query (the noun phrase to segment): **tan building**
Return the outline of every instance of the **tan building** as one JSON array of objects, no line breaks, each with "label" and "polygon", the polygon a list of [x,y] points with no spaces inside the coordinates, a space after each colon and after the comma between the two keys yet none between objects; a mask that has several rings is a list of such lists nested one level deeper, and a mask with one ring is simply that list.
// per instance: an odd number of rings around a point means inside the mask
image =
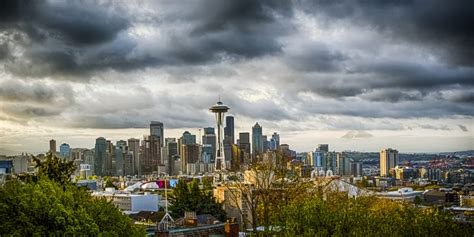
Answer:
[{"label": "tan building", "polygon": [[49,152],[53,153],[51,154],[56,154],[56,146],[57,148],[56,144],[56,140],[53,139],[49,141],[49,145],[50,147]]},{"label": "tan building", "polygon": [[[226,213],[227,217],[232,218],[232,217],[236,218],[237,222],[242,226],[244,222],[242,218],[246,218],[246,222],[249,226],[252,222],[252,218],[250,213],[249,207],[246,200],[242,198],[242,190],[235,186],[228,185],[226,186],[219,186],[214,189],[214,196],[218,202],[223,202],[223,207]],[[250,228],[250,226],[246,227]]]},{"label": "tan building", "polygon": [[380,176],[389,176],[389,172],[391,168],[395,168],[398,165],[399,161],[398,151],[390,148],[386,149],[384,149],[380,151]]}]

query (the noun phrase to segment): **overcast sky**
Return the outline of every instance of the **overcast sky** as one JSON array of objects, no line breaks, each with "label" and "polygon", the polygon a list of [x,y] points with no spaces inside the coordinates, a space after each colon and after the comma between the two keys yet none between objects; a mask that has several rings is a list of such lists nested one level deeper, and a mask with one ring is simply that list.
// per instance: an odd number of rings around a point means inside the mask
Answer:
[{"label": "overcast sky", "polygon": [[96,137],[103,136],[114,141],[134,137],[140,138],[147,133],[150,119],[164,122],[166,136],[177,137],[186,129],[198,135],[198,127],[214,126],[214,116],[207,110],[220,97],[231,109],[230,113],[235,116],[237,131],[250,131],[257,120],[268,136],[275,131],[280,132],[282,141],[298,151],[310,151],[319,143],[329,143],[331,150],[377,151],[385,147],[397,148],[401,152],[430,152],[474,149],[474,1],[383,1],[257,1],[253,0],[159,1],[29,1],[5,0],[0,3],[0,153],[25,152],[45,152],[48,148],[48,139],[55,138],[59,143],[66,142],[73,147],[93,147]]}]

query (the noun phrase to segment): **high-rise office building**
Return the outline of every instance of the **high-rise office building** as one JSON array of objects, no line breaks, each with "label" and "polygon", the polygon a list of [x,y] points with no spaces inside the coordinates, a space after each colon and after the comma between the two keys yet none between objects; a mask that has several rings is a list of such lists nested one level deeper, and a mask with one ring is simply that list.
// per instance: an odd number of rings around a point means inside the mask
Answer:
[{"label": "high-rise office building", "polygon": [[60,145],[60,156],[65,159],[69,159],[70,158],[70,154],[71,150],[69,144],[64,143]]},{"label": "high-rise office building", "polygon": [[326,171],[331,171],[333,175],[337,173],[337,156],[336,152],[328,152],[320,151],[324,153],[324,157],[322,163],[322,169]]},{"label": "high-rise office building", "polygon": [[216,153],[216,148],[215,150],[216,144],[216,136],[214,132],[214,128],[210,127],[206,128],[204,128],[204,134],[202,137],[202,144],[205,145],[209,145],[211,146],[213,150],[211,154],[210,152],[210,162],[214,162],[215,161]]},{"label": "high-rise office building", "polygon": [[[126,159],[131,157],[128,156],[128,150],[127,141],[121,140],[120,140],[116,142],[115,151],[115,175],[121,176],[126,175],[128,175],[134,170],[130,171],[130,170],[133,166],[133,164],[129,164],[129,162],[134,162],[130,159]],[[127,170],[125,173],[125,166],[126,166]]]},{"label": "high-rise office building", "polygon": [[262,136],[263,152],[265,152],[270,149],[270,142],[268,140],[266,135],[264,135]]},{"label": "high-rise office building", "polygon": [[350,162],[351,170],[350,168],[351,172],[351,175],[355,177],[359,177],[364,175],[363,174],[362,163],[360,162]]},{"label": "high-rise office building", "polygon": [[227,144],[234,144],[235,140],[234,133],[234,117],[232,116],[226,116],[226,125],[224,129],[224,143]]},{"label": "high-rise office building", "polygon": [[140,158],[139,156],[140,152],[140,141],[139,139],[131,138],[129,139],[128,140],[128,146],[129,150],[132,154],[133,158],[133,164],[134,168],[133,169],[133,173],[136,175],[141,175]]},{"label": "high-rise office building", "polygon": [[252,128],[252,154],[253,158],[256,158],[257,155],[262,154],[263,150],[262,132],[262,128],[257,122]]},{"label": "high-rise office building", "polygon": [[182,145],[191,144],[195,144],[196,142],[196,135],[191,134],[189,131],[185,131],[180,139],[181,139],[181,143]]},{"label": "high-rise office building", "polygon": [[150,136],[155,136],[159,137],[160,145],[162,148],[164,145],[164,126],[162,122],[156,121],[151,121],[150,126]]},{"label": "high-rise office building", "polygon": [[210,144],[203,144],[202,147],[202,151],[201,158],[202,162],[208,164],[213,162],[212,159],[213,153],[215,152],[212,145]]},{"label": "high-rise office building", "polygon": [[115,161],[115,157],[116,153],[114,144],[109,140],[106,140],[106,157],[104,165],[104,175],[111,176],[115,174],[116,166]]},{"label": "high-rise office building", "polygon": [[175,174],[174,169],[175,171],[175,159],[177,159],[178,155],[178,143],[177,143],[175,138],[167,138],[165,139],[164,158],[166,159],[165,163],[166,171],[169,175],[171,175]]},{"label": "high-rise office building", "polygon": [[246,157],[247,159],[250,157],[251,151],[250,134],[247,132],[241,132],[243,133],[239,133],[238,146],[242,153],[243,158],[242,162],[246,162]]},{"label": "high-rise office building", "polygon": [[325,166],[324,158],[325,152],[321,151],[320,151],[317,149],[315,149],[311,154],[310,158],[311,156],[310,165],[311,165],[316,168],[317,167],[321,167]]},{"label": "high-rise office building", "polygon": [[100,137],[96,139],[94,157],[94,170],[95,175],[99,176],[103,176],[104,174],[105,163],[106,157],[107,143],[105,138],[101,137]]},{"label": "high-rise office building", "polygon": [[181,165],[181,169],[184,174],[188,174],[187,165],[190,164],[196,163],[199,161],[201,154],[201,149],[199,144],[193,143],[195,144],[183,144],[182,146],[182,150],[181,161],[182,161]]},{"label": "high-rise office building", "polygon": [[337,154],[336,152],[337,166],[337,174],[342,176],[343,175],[350,175],[350,161],[349,157],[347,157],[345,153],[338,152]]},{"label": "high-rise office building", "polygon": [[325,152],[329,152],[329,145],[327,144],[318,144],[317,150]]},{"label": "high-rise office building", "polygon": [[380,176],[389,176],[389,172],[391,168],[395,168],[398,164],[399,162],[398,151],[390,148],[386,149],[384,149],[380,151]]},{"label": "high-rise office building", "polygon": [[280,144],[280,137],[278,133],[274,132],[272,135],[271,139],[270,140],[269,149],[272,150],[277,150],[279,148]]},{"label": "high-rise office building", "polygon": [[142,144],[141,149],[142,155],[140,158],[141,166],[141,170],[142,174],[150,174],[154,171],[158,171],[158,165],[160,165],[161,157],[161,152],[160,137],[153,135],[149,135],[151,136],[144,136],[144,140],[142,140]]},{"label": "high-rise office building", "polygon": [[56,140],[53,139],[49,141],[49,148],[50,146],[49,151],[49,152],[55,155],[56,153]]}]

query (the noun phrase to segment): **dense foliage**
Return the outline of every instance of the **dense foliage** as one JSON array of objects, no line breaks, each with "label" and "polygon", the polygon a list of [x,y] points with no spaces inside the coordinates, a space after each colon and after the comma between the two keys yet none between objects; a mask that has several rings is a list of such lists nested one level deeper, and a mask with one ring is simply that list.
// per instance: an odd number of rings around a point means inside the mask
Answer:
[{"label": "dense foliage", "polygon": [[49,153],[42,161],[34,156],[33,158],[36,163],[37,172],[37,176],[42,177],[46,177],[53,181],[63,185],[67,184],[71,182],[71,176],[75,170],[75,166],[73,161],[68,161],[58,157],[51,153]]},{"label": "dense foliage", "polygon": [[0,236],[50,236],[51,234],[77,236],[95,236],[99,235],[110,236],[143,236],[147,233],[143,229],[133,224],[132,220],[124,215],[110,202],[102,198],[93,198],[84,190],[70,183],[69,176],[74,169],[69,169],[69,163],[58,158],[52,158],[38,163],[39,171],[37,176],[24,182],[16,179],[7,182],[0,190]]},{"label": "dense foliage", "polygon": [[169,209],[172,215],[176,217],[183,217],[185,211],[193,211],[197,214],[210,214],[222,221],[224,221],[226,217],[225,211],[223,209],[221,203],[218,203],[212,194],[212,190],[206,189],[201,190],[196,179],[188,185],[185,180],[180,180],[174,189],[169,199],[171,205]]},{"label": "dense foliage", "polygon": [[289,236],[472,236],[473,231],[472,227],[466,224],[457,223],[450,214],[439,210],[430,208],[426,209],[417,208],[411,205],[373,197],[348,198],[344,193],[331,193],[326,195],[326,200],[320,196],[317,195],[302,201],[294,202],[284,207],[279,213],[275,213],[274,226],[280,226],[280,235]]}]

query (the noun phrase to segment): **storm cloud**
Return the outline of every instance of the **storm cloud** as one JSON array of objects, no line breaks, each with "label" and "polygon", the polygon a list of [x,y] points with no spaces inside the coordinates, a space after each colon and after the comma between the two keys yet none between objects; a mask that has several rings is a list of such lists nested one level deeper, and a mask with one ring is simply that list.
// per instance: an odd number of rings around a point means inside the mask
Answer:
[{"label": "storm cloud", "polygon": [[[400,120],[410,120],[410,128],[449,131],[458,130],[469,131],[449,119],[472,120],[474,115],[473,99],[474,81],[474,18],[472,1],[407,1],[389,2],[347,1],[231,1],[223,0],[187,1],[153,1],[136,3],[128,1],[21,1],[7,0],[0,4],[0,118],[5,121],[42,124],[67,127],[103,129],[145,128],[150,120],[161,120],[170,128],[212,126],[213,118],[208,109],[220,96],[231,108],[232,113],[249,125],[261,120],[275,125],[282,124],[283,129],[320,127],[337,130],[403,130]],[[450,120],[449,125],[429,125],[418,123],[418,119]],[[368,120],[360,123],[343,122],[349,118]],[[384,122],[372,123],[372,119]]]}]

